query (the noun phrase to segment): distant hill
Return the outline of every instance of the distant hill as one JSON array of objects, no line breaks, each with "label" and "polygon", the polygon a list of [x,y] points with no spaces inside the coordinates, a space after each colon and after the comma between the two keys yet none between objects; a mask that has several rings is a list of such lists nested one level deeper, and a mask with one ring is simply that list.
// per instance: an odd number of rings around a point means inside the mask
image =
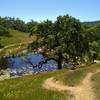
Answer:
[{"label": "distant hill", "polygon": [[90,27],[100,24],[100,20],[98,21],[93,21],[87,22],[83,22],[81,23]]}]

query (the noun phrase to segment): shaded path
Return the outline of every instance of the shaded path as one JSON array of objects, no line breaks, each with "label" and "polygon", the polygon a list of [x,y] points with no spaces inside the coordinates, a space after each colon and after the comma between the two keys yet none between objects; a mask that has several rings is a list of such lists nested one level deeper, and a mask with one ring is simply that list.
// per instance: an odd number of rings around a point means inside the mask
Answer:
[{"label": "shaded path", "polygon": [[58,81],[56,81],[53,77],[46,80],[43,85],[44,88],[52,90],[65,91],[70,91],[75,97],[75,99],[73,100],[95,100],[95,96],[93,95],[95,95],[92,89],[92,83],[91,79],[92,75],[96,74],[98,72],[94,73],[88,73],[86,77],[85,77],[80,85],[73,87],[67,86],[62,84]]}]

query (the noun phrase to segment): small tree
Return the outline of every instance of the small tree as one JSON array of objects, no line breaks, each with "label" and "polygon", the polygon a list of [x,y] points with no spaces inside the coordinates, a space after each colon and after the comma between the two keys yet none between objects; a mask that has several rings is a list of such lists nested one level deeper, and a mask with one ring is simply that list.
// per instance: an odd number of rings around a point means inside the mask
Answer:
[{"label": "small tree", "polygon": [[98,42],[94,41],[90,43],[89,42],[90,52],[90,59],[93,64],[94,62],[94,61],[97,57],[99,54],[100,50],[100,46]]},{"label": "small tree", "polygon": [[94,60],[100,55],[99,51],[100,53],[100,25],[98,25],[100,24],[96,25],[92,27],[91,26],[88,30],[87,28],[87,32],[86,37],[89,43],[89,52],[88,53],[90,62],[94,63]]}]

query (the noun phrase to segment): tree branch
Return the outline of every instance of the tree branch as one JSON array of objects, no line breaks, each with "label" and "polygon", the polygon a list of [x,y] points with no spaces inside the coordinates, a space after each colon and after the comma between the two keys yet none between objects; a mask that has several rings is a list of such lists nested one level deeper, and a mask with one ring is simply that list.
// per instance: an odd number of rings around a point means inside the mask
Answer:
[{"label": "tree branch", "polygon": [[53,60],[57,62],[58,62],[58,60],[54,58],[48,58],[44,59],[44,61],[41,61],[37,64],[33,64],[28,58],[26,62],[27,63],[29,63],[33,68],[38,67],[38,68],[42,68],[43,64],[47,64],[48,61]]}]

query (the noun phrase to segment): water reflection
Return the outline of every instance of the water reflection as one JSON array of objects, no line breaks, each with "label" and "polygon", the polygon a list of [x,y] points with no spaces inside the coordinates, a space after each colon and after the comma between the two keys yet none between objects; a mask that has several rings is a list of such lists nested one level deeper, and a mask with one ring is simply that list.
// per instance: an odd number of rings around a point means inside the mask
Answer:
[{"label": "water reflection", "polygon": [[40,72],[49,71],[56,70],[57,68],[57,63],[55,61],[51,60],[49,61],[45,64],[42,65],[44,66],[40,68],[38,67],[33,68],[31,64],[26,61],[28,60],[33,64],[37,64],[41,61],[44,61],[45,57],[44,59],[43,55],[39,54],[36,54],[31,53],[27,54],[24,58],[20,57],[10,57],[8,58],[9,62],[10,62],[9,67],[11,71],[10,73],[12,76],[15,75],[19,75],[20,76],[27,73],[36,73]]}]

